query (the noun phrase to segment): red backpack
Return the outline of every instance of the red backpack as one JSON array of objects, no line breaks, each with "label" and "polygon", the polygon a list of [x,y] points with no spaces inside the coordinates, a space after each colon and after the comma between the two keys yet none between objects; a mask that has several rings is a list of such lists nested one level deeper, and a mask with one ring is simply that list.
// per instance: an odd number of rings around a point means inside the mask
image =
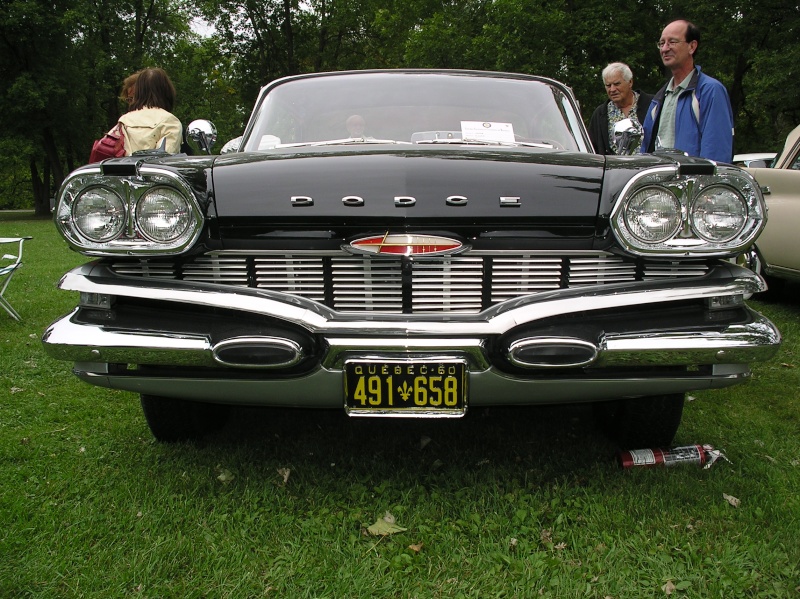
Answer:
[{"label": "red backpack", "polygon": [[118,123],[115,127],[101,138],[94,142],[89,159],[89,163],[95,163],[110,158],[120,157],[125,155],[124,140],[124,136],[121,124]]}]

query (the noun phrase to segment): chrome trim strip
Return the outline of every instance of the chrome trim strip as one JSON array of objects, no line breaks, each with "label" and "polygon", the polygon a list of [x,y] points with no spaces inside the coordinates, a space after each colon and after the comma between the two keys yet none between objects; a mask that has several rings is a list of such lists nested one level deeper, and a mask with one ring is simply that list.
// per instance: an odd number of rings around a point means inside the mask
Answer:
[{"label": "chrome trim strip", "polygon": [[342,335],[367,334],[374,337],[385,335],[406,335],[410,337],[439,336],[483,336],[498,335],[520,325],[550,317],[587,311],[593,311],[729,295],[756,293],[766,288],[762,279],[750,271],[730,263],[724,263],[702,280],[687,279],[680,282],[656,280],[630,284],[611,284],[589,291],[585,288],[562,289],[535,293],[496,304],[478,314],[352,314],[336,312],[316,302],[296,296],[268,290],[200,283],[146,279],[121,281],[101,265],[83,265],[64,275],[58,286],[65,290],[103,294],[242,311],[279,319],[299,326],[313,333]]},{"label": "chrome trim strip", "polygon": [[521,207],[521,197],[515,196],[501,196],[499,199],[499,203],[500,207]]},{"label": "chrome trim strip", "polygon": [[[76,364],[74,372],[83,380],[98,386],[146,394],[220,403],[247,405],[342,409],[343,399],[343,380],[341,371],[317,370],[305,376],[292,379],[254,380],[238,380],[209,377],[199,379],[120,375],[109,375],[100,364]],[[595,401],[669,393],[681,393],[694,390],[728,387],[742,382],[751,375],[746,365],[736,368],[728,368],[707,376],[674,376],[643,379],[634,377],[620,380],[592,379],[519,380],[494,370],[469,373],[469,406],[475,407],[498,405],[548,405]]]},{"label": "chrome trim strip", "polygon": [[466,359],[470,372],[488,370],[491,366],[486,354],[484,341],[476,338],[439,339],[377,338],[327,338],[328,350],[322,361],[322,367],[331,370],[342,370],[347,359],[355,358],[370,360],[395,360],[399,358],[410,359],[416,358],[423,359],[435,356],[437,360],[454,359]]},{"label": "chrome trim strip", "polygon": [[195,366],[212,367],[217,365],[213,357],[212,347],[208,339],[203,336],[179,335],[153,331],[110,330],[97,325],[80,325],[71,321],[77,310],[50,325],[42,336],[42,342],[49,355],[56,359],[78,362],[158,364],[169,364],[179,366]]},{"label": "chrome trim strip", "polygon": [[769,320],[753,311],[754,319],[751,323],[730,325],[722,331],[700,331],[663,333],[656,335],[632,334],[608,336],[601,341],[596,366],[656,365],[665,363],[664,356],[669,354],[669,364],[730,363],[744,363],[767,360],[775,354],[781,342],[781,334]]},{"label": "chrome trim strip", "polygon": [[[601,341],[594,367],[615,367],[710,364],[742,364],[769,359],[778,351],[781,338],[779,331],[765,318],[753,312],[754,320],[747,325],[732,325],[721,331],[717,330],[630,335],[610,335]],[[49,326],[42,339],[46,352],[53,358],[77,362],[98,362],[209,367],[217,365],[211,344],[205,337],[141,331],[108,330],[96,325],[82,325],[74,323],[69,315]],[[326,337],[329,348],[322,362],[323,368],[340,373],[345,359],[356,357],[361,359],[440,358],[444,355],[467,360],[471,372],[488,371],[491,367],[482,338],[427,339],[403,336],[382,337],[378,332],[367,338]]]},{"label": "chrome trim strip", "polygon": [[793,280],[795,281],[800,280],[800,271],[799,271],[784,267],[765,264],[764,267],[765,274],[779,278],[783,278]]}]

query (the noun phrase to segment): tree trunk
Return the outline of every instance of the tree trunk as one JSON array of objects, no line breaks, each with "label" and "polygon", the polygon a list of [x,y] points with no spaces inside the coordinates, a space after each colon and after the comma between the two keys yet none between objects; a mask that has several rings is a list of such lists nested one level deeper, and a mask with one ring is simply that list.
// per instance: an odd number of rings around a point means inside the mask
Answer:
[{"label": "tree trunk", "polygon": [[49,168],[45,168],[45,179],[40,178],[38,168],[35,159],[31,157],[30,162],[31,185],[32,183],[34,202],[34,211],[37,216],[45,216],[50,214],[49,191]]}]

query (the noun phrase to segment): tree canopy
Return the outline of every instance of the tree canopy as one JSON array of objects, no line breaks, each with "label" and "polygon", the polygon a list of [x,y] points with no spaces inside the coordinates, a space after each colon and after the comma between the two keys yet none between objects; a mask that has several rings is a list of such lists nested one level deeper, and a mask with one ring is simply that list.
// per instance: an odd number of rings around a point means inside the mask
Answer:
[{"label": "tree canopy", "polygon": [[[47,214],[50,199],[70,170],[86,162],[92,142],[112,126],[124,108],[118,97],[123,78],[144,66],[161,66],[169,72],[179,94],[175,114],[185,123],[202,116],[214,120],[223,141],[240,134],[259,88],[273,79],[297,73],[352,69],[418,67],[459,68],[530,73],[557,78],[572,87],[587,119],[597,105],[606,100],[600,74],[608,62],[625,61],[634,71],[636,87],[653,93],[667,80],[654,44],[665,24],[678,17],[694,21],[703,32],[697,63],[728,87],[736,120],[735,152],[779,150],[787,133],[800,122],[800,79],[795,71],[800,63],[800,4],[779,0],[711,0],[703,3],[675,0],[654,3],[638,0],[262,0],[32,0],[7,0],[0,8],[0,121],[3,133],[0,142],[0,206],[34,205],[38,213]],[[202,35],[192,25],[199,18],[211,29]]]}]

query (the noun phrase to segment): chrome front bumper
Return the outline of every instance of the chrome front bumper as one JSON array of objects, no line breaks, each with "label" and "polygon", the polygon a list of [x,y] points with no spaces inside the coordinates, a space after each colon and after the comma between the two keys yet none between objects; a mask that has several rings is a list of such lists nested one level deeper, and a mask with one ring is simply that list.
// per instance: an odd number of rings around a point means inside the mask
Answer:
[{"label": "chrome front bumper", "polygon": [[[529,340],[548,349],[582,347],[582,360],[573,364],[543,364],[522,372],[498,368],[489,351],[490,341],[543,320],[611,311],[621,314],[646,306],[666,306],[683,301],[733,297],[762,290],[764,282],[750,271],[729,264],[700,279],[677,283],[673,281],[546,292],[499,304],[479,314],[422,317],[341,314],[304,299],[269,291],[150,279],[126,279],[112,275],[99,264],[79,267],[63,277],[60,288],[73,291],[154,301],[164,305],[211,308],[270,319],[300,328],[319,339],[324,351],[313,368],[293,377],[266,367],[236,368],[221,358],[220,342],[205,334],[117,327],[114,322],[89,324],[76,320],[77,310],[49,326],[42,339],[49,356],[74,362],[76,374],[92,384],[148,394],[193,398],[198,400],[255,404],[338,407],[342,405],[342,370],[345,359],[418,359],[452,357],[468,361],[470,405],[551,403],[588,401],[686,391],[732,385],[749,377],[748,363],[770,359],[780,346],[780,333],[770,321],[742,305],[747,317],[738,323],[654,330],[643,321],[635,332],[605,333],[590,341],[551,334]],[[174,367],[156,374],[115,367],[128,364]],[[666,375],[663,367],[686,367]],[[203,374],[183,375],[190,370]],[[246,369],[251,376],[239,376]]]}]

